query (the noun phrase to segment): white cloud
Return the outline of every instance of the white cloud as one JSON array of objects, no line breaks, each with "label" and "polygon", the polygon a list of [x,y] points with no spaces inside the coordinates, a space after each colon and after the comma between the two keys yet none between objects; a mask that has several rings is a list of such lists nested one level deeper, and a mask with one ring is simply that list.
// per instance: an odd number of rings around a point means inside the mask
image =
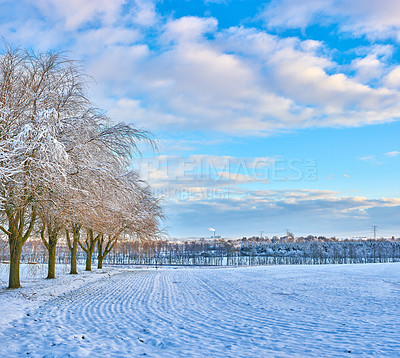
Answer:
[{"label": "white cloud", "polygon": [[375,166],[378,165],[382,165],[383,163],[382,161],[377,159],[374,155],[368,155],[370,156],[366,156],[358,158],[358,159],[367,163],[369,163]]},{"label": "white cloud", "polygon": [[237,172],[228,172],[222,171],[218,173],[220,179],[225,179],[230,181],[234,181],[236,183],[244,183],[261,182],[268,183],[270,179],[259,179],[256,177],[252,175],[246,174],[241,174]]},{"label": "white cloud", "polygon": [[391,157],[395,157],[399,155],[400,153],[400,151],[393,151],[385,153],[386,156]]},{"label": "white cloud", "polygon": [[394,51],[394,48],[392,44],[372,43],[367,46],[360,46],[354,49],[353,52],[359,56],[372,56],[376,57],[380,59],[386,60],[392,56]]},{"label": "white cloud", "polygon": [[112,118],[119,121],[134,123],[141,127],[149,129],[155,129],[162,126],[164,127],[170,125],[179,125],[183,126],[186,124],[186,120],[177,116],[145,107],[139,100],[135,100],[128,98],[122,98],[114,102],[109,103],[110,108],[107,114]]},{"label": "white cloud", "polygon": [[351,67],[356,73],[356,79],[361,83],[367,83],[373,80],[380,79],[385,69],[385,65],[378,59],[376,55],[368,55],[362,58],[358,58],[352,61]]},{"label": "white cloud", "polygon": [[385,76],[384,81],[385,85],[390,88],[396,88],[396,89],[400,88],[400,66],[396,66],[391,72]]},{"label": "white cloud", "polygon": [[304,28],[312,22],[315,15],[320,13],[330,5],[331,7],[332,0],[316,0],[302,1],[288,0],[278,1],[274,0],[267,6],[263,16],[266,20],[269,26],[276,27],[299,28]]},{"label": "white cloud", "polygon": [[158,17],[156,12],[155,7],[154,1],[150,0],[135,0],[131,9],[129,13],[130,18],[133,23],[143,26],[151,26],[155,25],[158,21]]},{"label": "white cloud", "polygon": [[350,1],[332,0],[309,0],[305,1],[289,0],[273,0],[265,9],[263,16],[269,27],[288,28],[299,28],[304,29],[310,25],[315,23],[324,24],[337,23],[342,31],[351,33],[357,36],[365,35],[372,39],[386,38],[391,37],[400,40],[399,32],[400,26],[400,2],[396,0],[383,0],[379,1],[371,0],[354,0]]},{"label": "white cloud", "polygon": [[[148,51],[144,45],[130,45],[111,46],[93,59],[90,67],[91,73],[102,85],[104,96],[129,99],[141,98],[142,113],[136,121],[142,123],[141,118],[147,118],[145,124],[153,128],[167,128],[174,123],[182,128],[213,130],[228,133],[252,135],[264,135],[275,131],[314,126],[353,126],[392,121],[400,111],[400,95],[396,91],[383,88],[376,89],[360,82],[360,77],[366,78],[371,66],[379,67],[378,63],[365,57],[359,61],[359,78],[351,78],[340,72],[331,74],[337,65],[324,55],[323,45],[319,42],[294,39],[282,39],[254,29],[232,28],[226,31],[217,32],[215,20],[187,17],[167,23],[160,35],[166,42],[164,47],[157,51]],[[127,113],[120,110],[122,103],[115,99],[110,108],[112,113]],[[203,36],[210,31],[216,40]],[[132,117],[117,117],[122,120],[131,120]],[[167,114],[168,120],[164,123],[165,116],[160,113]]]},{"label": "white cloud", "polygon": [[[388,67],[385,59],[394,51],[390,46],[374,46],[370,55],[362,48],[354,49],[359,52],[349,68],[355,75],[333,61],[325,44],[319,41],[273,36],[262,30],[242,27],[219,30],[217,19],[210,17],[185,17],[177,19],[164,19],[157,15],[153,1],[140,0],[130,3],[106,1],[89,1],[75,18],[76,2],[58,1],[42,0],[36,4],[31,1],[26,25],[13,19],[7,24],[0,25],[0,31],[17,39],[18,43],[23,39],[30,43],[40,43],[39,48],[52,48],[63,44],[73,50],[74,55],[86,60],[88,71],[97,81],[89,89],[97,104],[118,120],[128,121],[153,130],[185,129],[211,131],[240,135],[263,135],[300,128],[332,126],[356,126],[388,122],[399,119],[400,107],[399,77],[397,69]],[[45,18],[34,17],[36,5]],[[309,2],[311,8],[319,8],[321,1]],[[18,34],[11,35],[10,27],[19,28]],[[98,26],[87,26],[94,21]]]},{"label": "white cloud", "polygon": [[[400,199],[392,198],[370,199],[363,197],[345,197],[338,193],[330,191],[308,190],[274,190],[256,191],[242,190],[241,195],[237,197],[237,192],[214,192],[214,197],[205,197],[198,195],[197,200],[189,199],[189,192],[186,196],[187,200],[169,201],[166,207],[167,213],[175,225],[175,230],[187,230],[186,234],[195,232],[198,228],[218,222],[218,231],[224,235],[252,235],[252,231],[264,228],[270,233],[283,232],[288,226],[296,235],[314,233],[322,234],[329,233],[336,236],[340,231],[346,236],[352,236],[352,232],[358,232],[358,237],[362,231],[364,236],[372,235],[370,223],[376,223],[383,227],[388,225],[392,227],[394,218],[400,220],[399,210],[400,206]],[[186,229],[185,225],[186,222],[190,223]],[[310,217],[314,219],[311,226]],[[245,221],[247,227],[242,227]],[[394,235],[392,230],[389,235]]]},{"label": "white cloud", "polygon": [[[121,27],[104,27],[97,29],[90,29],[80,34],[79,40],[74,47],[74,52],[82,54],[87,58],[95,58],[100,67],[102,65],[106,66],[100,71],[99,69],[99,77],[103,77],[107,72],[111,72],[111,70],[105,62],[105,57],[113,59],[121,53],[118,54],[118,49],[125,48],[130,50],[124,53],[124,55],[129,55],[132,59],[137,59],[147,55],[148,49],[146,45],[139,45],[142,35],[138,30]],[[126,57],[121,59],[121,61],[127,61]],[[107,52],[107,56],[103,55]]]},{"label": "white cloud", "polygon": [[[153,188],[164,189],[169,191],[177,189],[204,190],[215,188],[236,187],[237,185],[253,183],[267,183],[274,178],[275,163],[276,159],[268,157],[257,157],[253,158],[196,154],[186,157],[162,155],[152,158],[143,158],[138,163],[140,173],[143,178],[149,181]],[[292,175],[295,170],[292,164],[287,162],[286,167],[280,168],[280,175]]]},{"label": "white cloud", "polygon": [[215,18],[203,18],[192,16],[187,16],[175,20],[169,21],[165,26],[165,30],[163,34],[162,38],[167,41],[172,41],[191,42],[201,40],[203,39],[202,36],[207,33],[211,33],[215,32],[217,28],[218,22]]},{"label": "white cloud", "polygon": [[377,160],[376,159],[375,156],[372,155],[368,156],[361,157],[358,159],[364,161],[368,162]]},{"label": "white cloud", "polygon": [[[240,28],[231,28],[228,33],[220,36],[221,43],[225,43],[225,51],[231,46],[240,54],[250,53],[252,56],[251,61],[256,62],[254,67],[266,75],[261,77],[269,88],[291,100],[302,110],[296,117],[299,126],[320,125],[358,125],[372,121],[380,122],[394,118],[398,109],[399,93],[383,88],[373,88],[360,82],[358,78],[351,78],[340,72],[327,74],[338,71],[338,66],[323,54],[323,47],[318,43],[314,46],[305,46],[303,42],[297,39],[280,39],[264,32]],[[379,76],[376,70],[381,65],[371,60],[369,64],[364,57],[364,66],[368,65],[369,69],[375,77]],[[323,116],[323,120],[319,121],[318,116]],[[375,66],[375,70],[371,71],[371,66]],[[286,121],[290,126],[290,121],[286,117]],[[362,76],[366,77],[365,70]]]},{"label": "white cloud", "polygon": [[117,21],[122,6],[125,2],[125,0],[84,0],[86,1],[77,0],[27,0],[37,6],[48,18],[60,18],[64,19],[64,25],[66,30],[75,30],[84,24],[98,19],[104,24],[108,25],[113,24]]},{"label": "white cloud", "polygon": [[[166,128],[175,117],[177,125],[187,124],[193,129],[211,129],[227,132],[237,132],[244,131],[259,134],[276,129],[274,121],[279,122],[283,117],[295,120],[293,109],[298,114],[295,103],[263,88],[263,84],[259,81],[257,73],[237,56],[225,53],[200,36],[204,29],[209,27],[202,22],[198,22],[190,32],[185,32],[185,38],[181,39],[181,22],[177,31],[176,22],[166,30],[170,40],[173,33],[178,42],[170,48],[168,44],[166,51],[158,53],[147,53],[141,50],[144,46],[119,46],[110,47],[93,60],[89,68],[93,76],[102,84],[105,96],[132,98],[145,96],[148,111],[154,114],[147,116],[150,126],[162,125],[161,121],[152,122],[151,118],[155,118],[154,112],[168,113],[171,120],[164,124]],[[115,101],[111,111],[117,112],[121,104]]]}]

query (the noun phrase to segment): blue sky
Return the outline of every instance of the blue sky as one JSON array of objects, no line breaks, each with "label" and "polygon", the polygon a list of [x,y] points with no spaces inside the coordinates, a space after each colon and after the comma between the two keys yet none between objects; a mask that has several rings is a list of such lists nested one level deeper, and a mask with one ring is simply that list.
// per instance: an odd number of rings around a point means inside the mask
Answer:
[{"label": "blue sky", "polygon": [[270,235],[283,235],[287,228],[297,235],[313,234],[347,236],[372,236],[372,225],[378,225],[378,234],[400,236],[400,141],[400,3],[396,0],[351,0],[268,1],[238,0],[179,1],[125,0],[24,0],[18,1],[0,0],[0,34],[13,44],[40,50],[70,50],[73,57],[83,61],[87,73],[94,77],[89,89],[92,99],[115,120],[134,123],[155,133],[160,143],[159,154],[144,152],[144,158],[136,163],[157,194],[163,196],[167,220],[165,224],[171,237],[207,236],[209,226],[225,237],[256,236],[261,230]]}]

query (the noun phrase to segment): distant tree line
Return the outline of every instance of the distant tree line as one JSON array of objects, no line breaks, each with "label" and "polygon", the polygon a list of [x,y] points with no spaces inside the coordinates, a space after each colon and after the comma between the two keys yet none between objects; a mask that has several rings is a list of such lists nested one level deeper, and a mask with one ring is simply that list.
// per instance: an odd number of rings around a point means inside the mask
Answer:
[{"label": "distant tree line", "polygon": [[[165,240],[138,240],[132,237],[127,237],[117,242],[104,260],[104,263],[118,265],[122,264],[143,265],[208,265],[212,266],[251,265],[313,264],[335,264],[368,263],[400,262],[400,240],[329,240],[324,241],[316,239],[312,241],[286,242],[273,242],[263,239],[243,239],[239,240],[203,239],[190,241],[176,242]],[[26,246],[22,255],[24,262],[47,263],[47,252],[39,240],[31,240]],[[61,264],[70,264],[70,257],[66,243],[59,245],[57,255],[57,262]],[[100,269],[103,262],[101,251],[95,248],[91,261],[97,262]],[[87,257],[84,251],[80,250],[77,256],[80,263],[87,263]],[[8,254],[6,248],[0,254],[0,259],[6,260]]]}]

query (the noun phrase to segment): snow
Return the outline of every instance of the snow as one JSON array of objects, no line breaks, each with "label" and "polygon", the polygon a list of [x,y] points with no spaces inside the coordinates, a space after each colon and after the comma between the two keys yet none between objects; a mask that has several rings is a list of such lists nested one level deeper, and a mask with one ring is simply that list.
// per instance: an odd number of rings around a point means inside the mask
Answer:
[{"label": "snow", "polygon": [[121,272],[121,269],[109,268],[92,272],[87,272],[83,271],[76,275],[68,275],[69,267],[66,265],[56,265],[56,280],[46,280],[47,270],[47,265],[43,264],[20,264],[21,289],[7,290],[8,282],[9,266],[0,262],[0,332],[4,330],[14,320],[20,319],[43,305],[48,301],[80,287],[86,283],[91,282],[116,273]]},{"label": "snow", "polygon": [[[0,356],[15,357],[27,356],[38,357],[48,356],[65,357],[137,357],[141,356],[160,357],[317,357],[369,356],[391,357],[400,355],[400,263],[385,264],[245,267],[235,268],[184,268],[110,269],[72,277],[63,274],[59,280],[30,282],[21,290],[0,292],[0,306],[10,310],[24,302],[29,315],[20,315],[0,329]],[[45,295],[39,305],[33,296]]]}]

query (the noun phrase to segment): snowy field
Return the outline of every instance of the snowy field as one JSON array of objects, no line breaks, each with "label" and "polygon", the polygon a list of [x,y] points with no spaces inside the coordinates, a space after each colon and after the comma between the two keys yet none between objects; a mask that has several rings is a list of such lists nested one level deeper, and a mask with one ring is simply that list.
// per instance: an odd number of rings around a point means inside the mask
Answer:
[{"label": "snowy field", "polygon": [[75,276],[62,275],[60,280],[27,282],[24,288],[12,291],[0,290],[0,305],[20,314],[3,318],[0,333],[0,357],[138,357],[142,356],[157,357],[333,357],[356,356],[400,357],[400,264],[366,264],[362,265],[284,266],[230,268],[215,268],[111,269]]},{"label": "snowy field", "polygon": [[47,265],[43,264],[21,264],[20,268],[21,288],[16,290],[7,290],[9,269],[8,265],[0,263],[0,334],[11,321],[24,317],[28,313],[34,310],[50,300],[74,289],[77,289],[87,283],[95,281],[107,276],[121,272],[121,269],[111,268],[107,268],[103,270],[94,270],[92,273],[83,271],[85,266],[79,266],[80,275],[69,275],[69,267],[66,265],[56,265],[56,280],[48,280],[44,279],[47,275]]}]

